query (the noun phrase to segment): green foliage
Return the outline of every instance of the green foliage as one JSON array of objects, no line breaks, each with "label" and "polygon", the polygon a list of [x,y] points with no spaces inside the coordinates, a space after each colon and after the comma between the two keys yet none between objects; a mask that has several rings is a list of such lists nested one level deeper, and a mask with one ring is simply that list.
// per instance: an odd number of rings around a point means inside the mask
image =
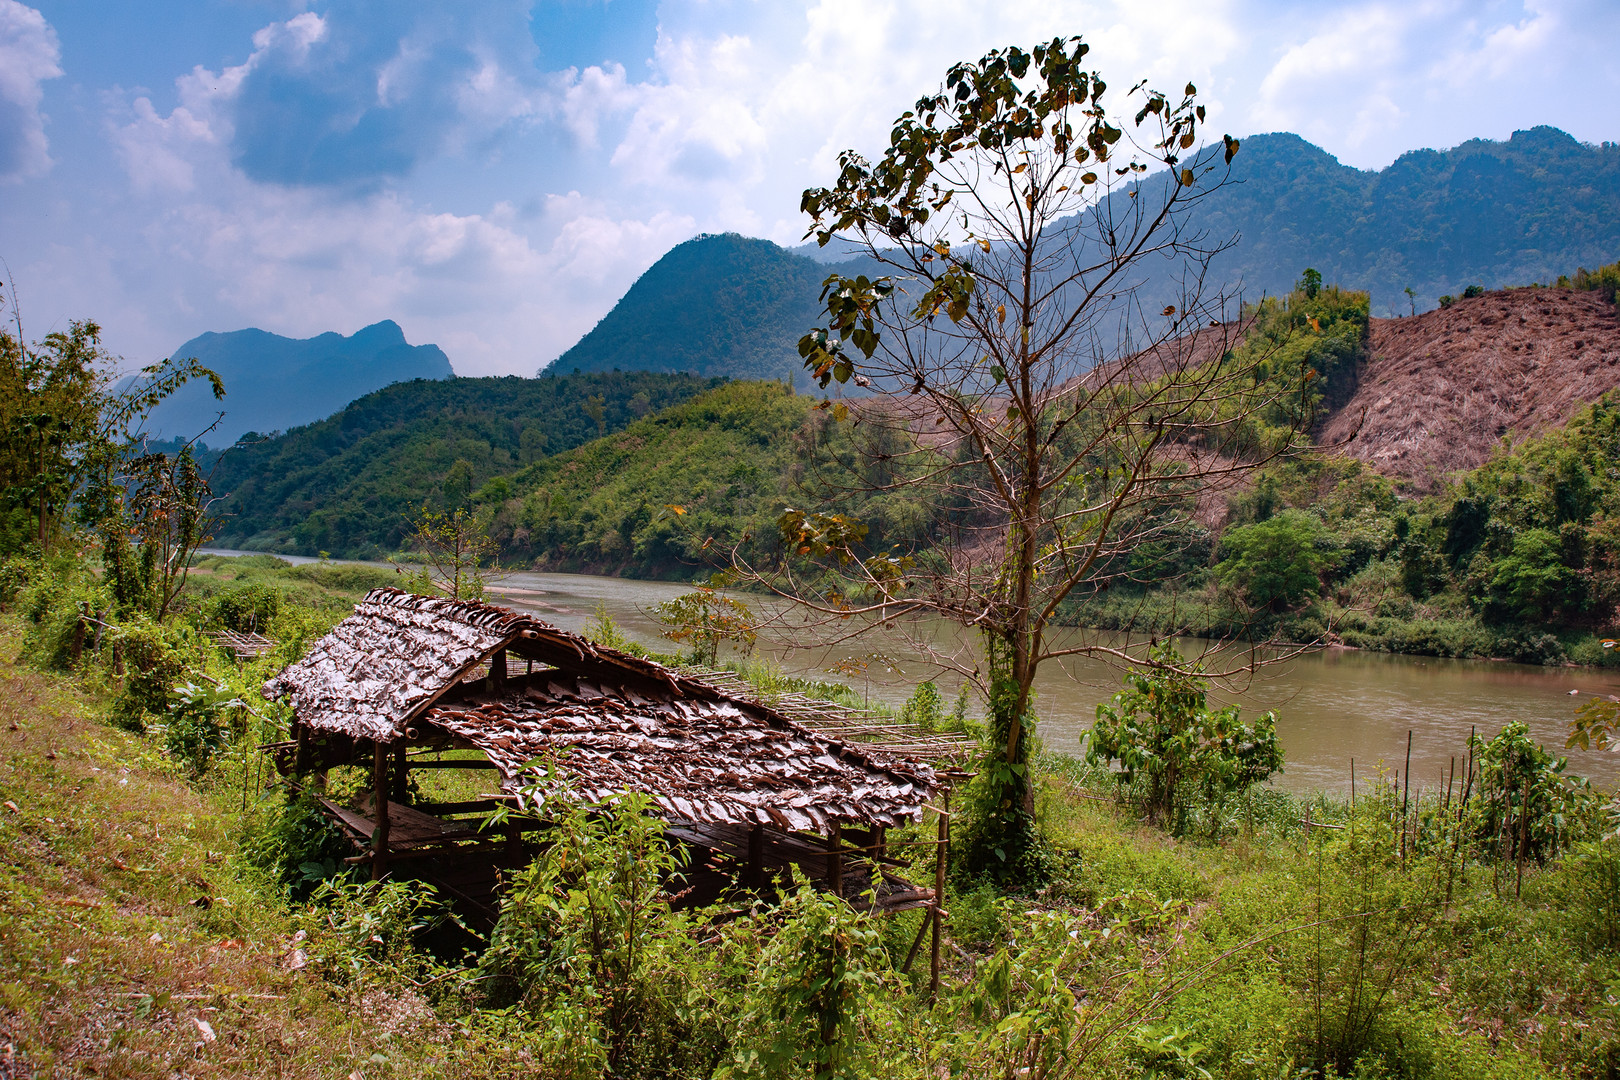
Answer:
[{"label": "green foliage", "polygon": [[926,731],[945,731],[948,719],[945,712],[943,700],[934,681],[926,681],[919,684],[902,707],[899,718],[902,722],[916,725]]},{"label": "green foliage", "polygon": [[1599,292],[1609,303],[1616,303],[1620,292],[1620,262],[1599,267],[1597,271],[1588,271],[1583,267],[1578,269],[1571,283],[1572,287],[1578,290]]},{"label": "green foliage", "polygon": [[304,948],[310,964],[318,966],[328,977],[343,984],[384,979],[392,982],[422,969],[426,957],[415,947],[420,938],[449,917],[449,911],[430,884],[404,880],[361,882],[337,877],[321,880],[308,897],[307,904],[295,914],[294,921],[307,936]]},{"label": "green foliage", "polygon": [[266,584],[250,584],[229,589],[215,594],[205,606],[203,617],[205,623],[240,632],[263,632],[274,623],[281,610],[281,593]]},{"label": "green foliage", "polygon": [[1094,764],[1119,762],[1121,785],[1142,784],[1142,804],[1151,820],[1178,833],[1184,830],[1187,789],[1200,792],[1208,803],[1218,806],[1230,795],[1244,792],[1282,769],[1283,757],[1275,732],[1275,714],[1265,713],[1251,726],[1241,723],[1237,705],[1212,711],[1207,707],[1205,680],[1176,670],[1186,665],[1169,644],[1155,647],[1149,658],[1155,667],[1129,674],[1125,679],[1127,689],[1097,708],[1097,720],[1088,738],[1087,761]]},{"label": "green foliage", "polygon": [[1428,966],[1446,925],[1445,900],[1455,852],[1444,833],[1423,853],[1405,851],[1399,800],[1389,786],[1380,786],[1372,796],[1360,799],[1355,813],[1340,831],[1319,830],[1312,838],[1310,909],[1304,931],[1287,939],[1289,975],[1304,992],[1305,1006],[1297,1036],[1317,1075],[1363,1075],[1363,1071],[1400,1067],[1403,1059],[1417,1056],[1401,1045],[1400,1009],[1426,992]]},{"label": "green foliage", "polygon": [[718,666],[720,645],[724,640],[750,653],[757,638],[755,614],[747,604],[720,591],[718,587],[700,586],[692,591],[654,605],[653,610],[664,625],[663,636],[678,643],[691,646],[693,664]]},{"label": "green foliage", "polygon": [[277,793],[268,797],[256,814],[246,820],[240,844],[242,854],[247,863],[266,873],[288,899],[297,902],[305,901],[321,884],[346,872],[342,860],[352,852],[348,843],[331,823],[314,795],[306,793],[284,795]]},{"label": "green foliage", "polygon": [[143,730],[149,717],[163,717],[172,702],[172,690],[184,675],[186,669],[184,643],[178,630],[171,626],[153,621],[143,614],[136,614],[109,632],[112,647],[126,670],[122,689],[112,704],[112,716],[118,725],[133,730]]},{"label": "green foliage", "polygon": [[479,963],[495,1001],[512,1003],[555,1032],[572,1032],[569,1051],[590,1073],[623,1076],[689,1075],[712,1071],[725,1047],[725,1018],[713,1002],[724,980],[716,980],[718,957],[695,941],[696,915],[675,911],[669,890],[684,865],[681,851],[663,839],[663,826],[645,795],[629,794],[607,811],[581,806],[564,797],[547,803],[555,807],[546,849],[529,867],[515,875],[501,902],[501,918]]},{"label": "green foliage", "polygon": [[425,504],[411,516],[411,532],[406,539],[407,546],[425,563],[419,574],[409,580],[418,593],[433,590],[453,599],[482,600],[488,579],[498,573],[498,545],[489,537],[486,520],[460,505],[449,511],[436,512]]},{"label": "green foliage", "polygon": [[781,925],[762,952],[740,1009],[730,1062],[715,1074],[720,1078],[810,1075],[828,1080],[868,1076],[880,1063],[873,1053],[871,1025],[893,1012],[897,980],[889,970],[880,925],[871,915],[855,911],[843,900],[802,885],[784,898],[777,912]]},{"label": "green foliage", "polygon": [[620,433],[545,460],[512,476],[514,499],[497,515],[491,532],[515,558],[528,558],[541,567],[690,580],[694,568],[722,566],[735,544],[754,554],[774,548],[774,521],[807,467],[801,456],[812,447],[844,446],[840,425],[807,425],[812,402],[771,383],[730,383],[633,424]]},{"label": "green foliage", "polygon": [[1293,607],[1319,593],[1321,575],[1337,563],[1321,521],[1305,511],[1288,510],[1266,520],[1228,530],[1221,540],[1222,559],[1215,572],[1222,585],[1241,591],[1253,605],[1279,610]]},{"label": "green foliage", "polygon": [[229,710],[244,708],[245,703],[227,687],[207,682],[186,682],[172,688],[165,733],[165,748],[175,760],[183,762],[197,775],[206,772],[213,757],[224,745],[230,733],[227,724]]},{"label": "green foliage", "polygon": [[[455,509],[442,503],[446,477],[458,461],[466,463],[465,484],[475,503],[499,510],[503,497],[487,482],[597,438],[603,429],[613,433],[651,412],[685,401],[718,383],[689,376],[626,371],[536,378],[460,378],[399,383],[357,399],[334,416],[265,441],[245,442],[223,454],[211,479],[216,490],[226,493],[219,542],[223,545],[315,555],[321,549],[346,557],[374,557],[400,548],[408,529],[404,514],[429,499],[435,509]],[[602,398],[602,426],[585,414],[584,403],[593,396]],[[511,543],[512,524],[498,539]]]},{"label": "green foliage", "polygon": [[1552,754],[1531,739],[1526,725],[1515,721],[1489,740],[1477,735],[1469,748],[1477,757],[1479,778],[1477,837],[1486,853],[1508,862],[1526,858],[1544,862],[1588,829],[1594,801],[1589,787],[1571,783],[1564,775],[1567,761]]}]

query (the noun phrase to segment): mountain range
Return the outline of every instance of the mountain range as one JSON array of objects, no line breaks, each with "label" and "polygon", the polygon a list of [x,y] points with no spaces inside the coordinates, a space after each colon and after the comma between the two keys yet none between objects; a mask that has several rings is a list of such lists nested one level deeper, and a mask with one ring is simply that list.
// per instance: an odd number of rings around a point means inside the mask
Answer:
[{"label": "mountain range", "polygon": [[218,417],[219,423],[202,438],[208,445],[231,445],[247,434],[286,430],[324,418],[351,401],[390,384],[415,379],[443,380],[455,375],[447,357],[437,345],[409,345],[399,324],[387,319],[345,337],[332,331],[307,339],[292,339],[254,328],[225,333],[207,332],[181,345],[172,355],[197,359],[220,374],[227,392],[223,401],[215,401],[204,384],[189,384],[160,404],[148,419],[147,432],[157,439],[188,438],[206,430]]},{"label": "mountain range", "polygon": [[[1586,145],[1554,127],[1537,127],[1500,142],[1473,140],[1446,151],[1413,150],[1382,170],[1358,171],[1294,134],[1261,134],[1243,140],[1229,182],[1200,203],[1195,224],[1214,238],[1236,238],[1236,244],[1216,260],[1210,287],[1255,296],[1287,292],[1307,266],[1333,282],[1370,293],[1374,315],[1392,316],[1433,309],[1443,295],[1460,294],[1471,284],[1492,288],[1554,280],[1580,266],[1600,266],[1620,256],[1620,144]],[[803,378],[795,343],[817,321],[819,288],[829,273],[881,273],[856,257],[849,243],[784,249],[765,241],[728,234],[701,236],[674,248],[644,274],[599,324],[550,366],[552,371],[654,370],[754,378]],[[1145,308],[1174,301],[1175,281],[1147,282],[1142,297]]]}]

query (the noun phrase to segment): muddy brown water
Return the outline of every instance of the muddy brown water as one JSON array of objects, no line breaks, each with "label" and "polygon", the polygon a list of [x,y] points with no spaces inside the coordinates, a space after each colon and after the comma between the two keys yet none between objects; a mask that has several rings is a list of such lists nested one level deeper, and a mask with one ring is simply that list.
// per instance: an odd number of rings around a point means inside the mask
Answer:
[{"label": "muddy brown water", "polygon": [[[1323,650],[1266,667],[1245,685],[1217,690],[1211,698],[1240,703],[1245,717],[1275,709],[1287,764],[1276,785],[1295,792],[1347,792],[1352,758],[1359,788],[1383,769],[1403,768],[1410,731],[1413,782],[1429,789],[1440,783],[1454,755],[1459,764],[1471,729],[1489,737],[1516,720],[1527,724],[1535,738],[1569,758],[1569,772],[1586,776],[1608,790],[1620,782],[1620,754],[1563,750],[1564,739],[1577,703],[1588,693],[1620,694],[1620,672],[1400,656],[1352,650]],[[684,585],[588,575],[520,572],[509,574],[491,589],[491,600],[534,613],[567,630],[582,631],[599,605],[635,640],[666,649],[652,606],[688,590]],[[787,673],[846,683],[875,701],[898,706],[921,680],[934,676],[949,704],[960,680],[936,673],[909,642],[892,634],[829,648],[773,641],[765,647]],[[1078,752],[1101,704],[1120,688],[1120,670],[1097,660],[1072,659],[1045,664],[1037,685],[1040,738],[1049,749]],[[929,628],[936,648],[960,645],[960,630],[944,624]],[[827,671],[850,658],[867,663],[865,673],[837,675]],[[1183,642],[1184,653],[1208,643]]]}]

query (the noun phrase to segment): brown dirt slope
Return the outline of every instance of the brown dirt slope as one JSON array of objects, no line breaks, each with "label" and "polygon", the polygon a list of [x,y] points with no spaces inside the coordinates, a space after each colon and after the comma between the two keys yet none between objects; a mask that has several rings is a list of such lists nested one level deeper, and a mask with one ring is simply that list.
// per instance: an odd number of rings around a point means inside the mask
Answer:
[{"label": "brown dirt slope", "polygon": [[1411,318],[1372,320],[1369,363],[1351,400],[1326,422],[1319,438],[1420,491],[1435,490],[1451,473],[1483,464],[1505,435],[1517,443],[1566,421],[1577,409],[1620,384],[1620,315],[1597,294],[1557,288],[1527,288],[1490,293]]}]

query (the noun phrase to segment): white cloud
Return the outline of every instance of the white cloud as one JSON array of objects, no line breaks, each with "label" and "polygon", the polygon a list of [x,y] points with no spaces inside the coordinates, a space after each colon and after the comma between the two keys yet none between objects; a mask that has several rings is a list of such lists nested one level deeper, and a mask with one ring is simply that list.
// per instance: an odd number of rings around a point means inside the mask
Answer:
[{"label": "white cloud", "polygon": [[1380,167],[1411,148],[1449,146],[1473,137],[1502,138],[1518,127],[1561,124],[1581,138],[1613,139],[1613,123],[1583,131],[1569,81],[1613,88],[1617,69],[1612,44],[1620,38],[1620,6],[1604,0],[1529,0],[1525,3],[1480,5],[1469,0],[1430,0],[1419,3],[1364,3],[1332,9],[1316,9],[1306,37],[1284,45],[1260,83],[1250,116],[1251,130],[1292,130],[1362,167]]},{"label": "white cloud", "polygon": [[52,164],[40,106],[43,99],[43,81],[61,76],[59,45],[55,31],[39,11],[14,0],[0,0],[0,180],[16,181],[45,174]]}]

